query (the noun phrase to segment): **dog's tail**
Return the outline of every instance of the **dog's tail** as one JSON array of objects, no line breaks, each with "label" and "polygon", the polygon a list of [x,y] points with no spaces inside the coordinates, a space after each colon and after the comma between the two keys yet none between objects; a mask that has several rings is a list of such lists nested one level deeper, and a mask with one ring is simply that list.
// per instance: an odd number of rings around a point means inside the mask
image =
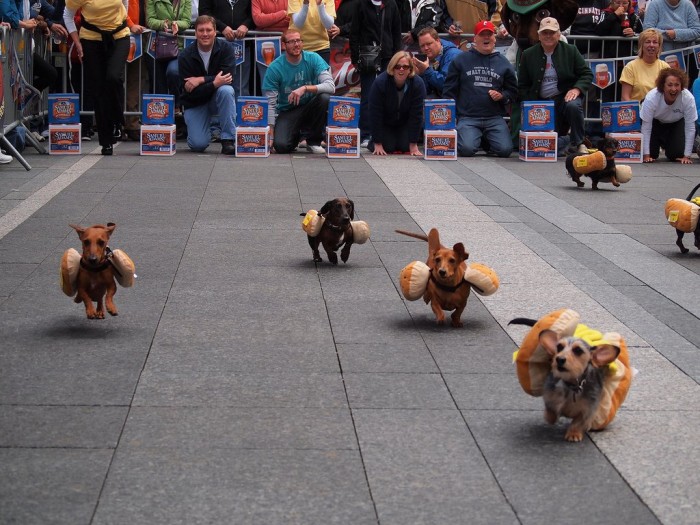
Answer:
[{"label": "dog's tail", "polygon": [[686,200],[690,201],[693,197],[696,191],[700,188],[700,184],[697,184],[689,194]]},{"label": "dog's tail", "polygon": [[522,317],[518,318],[515,318],[508,322],[508,325],[514,324],[521,325],[534,326],[537,321],[536,320]]},{"label": "dog's tail", "polygon": [[424,241],[428,241],[428,237],[426,235],[417,233],[409,232],[402,230],[398,230],[398,229],[394,232],[414,238],[419,239]]}]

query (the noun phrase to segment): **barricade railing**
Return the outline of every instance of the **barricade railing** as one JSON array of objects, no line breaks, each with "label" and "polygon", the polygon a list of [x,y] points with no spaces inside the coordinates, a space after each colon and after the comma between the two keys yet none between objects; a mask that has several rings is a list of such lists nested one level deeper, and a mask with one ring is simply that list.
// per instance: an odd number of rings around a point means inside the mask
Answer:
[{"label": "barricade railing", "polygon": [[[4,94],[4,111],[0,118],[0,144],[23,164],[26,169],[32,168],[4,136],[19,126],[26,127],[26,142],[41,153],[45,153],[44,148],[29,130],[27,124],[30,120],[45,117],[47,110],[47,93],[39,94],[32,86],[32,54],[36,51],[61,71],[60,83],[64,91],[79,93],[81,98],[81,116],[92,116],[95,112],[85,108],[83,97],[85,91],[82,74],[73,74],[77,64],[70,59],[70,46],[63,44],[45,45],[52,40],[41,37],[34,38],[31,31],[12,30],[2,27],[0,31],[2,77],[0,93]],[[623,65],[637,56],[637,38],[611,37],[593,37],[567,34],[568,41],[579,46],[594,73],[594,84],[583,97],[586,123],[600,122],[600,102],[619,101],[619,78]],[[157,72],[155,59],[149,53],[149,44],[155,32],[149,31],[139,35],[131,35],[134,42],[125,74],[127,80],[124,85],[125,117],[140,117],[140,95],[151,93]],[[336,94],[359,96],[360,78],[350,60],[350,50],[348,38],[337,37],[330,42],[330,65],[336,88]],[[263,41],[277,42],[275,56],[281,52],[280,32],[250,31],[244,39],[237,41],[237,58],[251,59],[250,95],[260,94],[258,64],[266,65],[259,52]],[[684,69],[697,71],[697,61],[700,56],[700,46],[693,46],[662,53],[662,58],[677,62]],[[462,49],[469,49],[474,35],[464,33],[460,38],[441,33],[440,38],[452,41]],[[505,54],[512,42],[511,37],[497,39],[497,50]],[[194,29],[181,33],[185,46],[195,41]],[[136,90],[127,88],[134,80],[130,75],[137,75]],[[418,53],[418,45],[412,44],[405,49]],[[132,101],[134,90],[138,95],[138,101]],[[243,52],[247,48],[251,49],[250,56]],[[141,67],[131,67],[135,62]]]}]

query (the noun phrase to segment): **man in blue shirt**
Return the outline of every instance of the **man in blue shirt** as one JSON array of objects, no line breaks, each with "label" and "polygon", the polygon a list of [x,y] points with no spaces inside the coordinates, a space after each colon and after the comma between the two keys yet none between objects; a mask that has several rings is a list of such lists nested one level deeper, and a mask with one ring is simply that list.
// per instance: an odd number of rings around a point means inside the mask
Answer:
[{"label": "man in blue shirt", "polygon": [[413,64],[416,71],[425,82],[428,98],[442,98],[443,94],[443,87],[450,65],[454,59],[462,53],[455,45],[448,41],[440,39],[436,30],[432,27],[425,27],[418,34],[418,42],[421,52],[426,55],[426,60],[422,61],[415,57],[413,59]]},{"label": "man in blue shirt", "polygon": [[324,137],[330,94],[335,93],[335,85],[328,64],[316,53],[303,51],[303,42],[299,32],[290,30],[282,38],[286,46],[286,52],[271,63],[265,76],[262,89],[269,102],[269,122],[273,139],[273,147],[277,153],[290,153],[296,149],[301,135],[302,128],[308,131],[307,148],[311,153],[322,154],[326,152],[320,144]]}]

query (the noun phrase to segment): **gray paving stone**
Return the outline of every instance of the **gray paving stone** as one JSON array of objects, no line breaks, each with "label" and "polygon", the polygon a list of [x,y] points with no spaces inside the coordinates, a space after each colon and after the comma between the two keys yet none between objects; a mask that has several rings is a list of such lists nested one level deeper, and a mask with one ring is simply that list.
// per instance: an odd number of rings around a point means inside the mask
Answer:
[{"label": "gray paving stone", "polygon": [[103,480],[109,468],[113,450],[44,449],[2,448],[0,452],[0,461],[4,467],[0,471],[0,506],[2,510],[2,520],[8,523],[90,523],[97,504]]},{"label": "gray paving stone", "polygon": [[324,524],[328,523],[369,524],[377,521],[365,479],[361,460],[357,451],[335,450],[264,450],[248,449],[243,453],[232,453],[232,449],[215,449],[201,452],[167,448],[154,450],[120,450],[117,454],[95,516],[96,523],[133,523],[141,521],[152,523],[228,523],[234,516],[236,521],[272,524]]},{"label": "gray paving stone", "polygon": [[280,408],[134,407],[130,412],[121,441],[122,448],[138,450],[166,448],[206,451],[212,449],[246,450],[255,449],[280,450],[357,450],[358,447],[349,410],[345,408]]},{"label": "gray paving stone", "polygon": [[465,521],[477,524],[516,524],[518,520],[458,412],[454,410],[361,410],[353,410],[368,478],[379,517],[379,522],[393,524],[416,523],[461,523]]},{"label": "gray paving stone", "polygon": [[523,524],[536,524],[555,519],[558,524],[580,524],[583,507],[586,521],[593,523],[608,523],[613,515],[621,521],[649,524],[657,524],[658,520],[643,503],[607,459],[587,437],[582,443],[568,443],[563,438],[566,425],[547,426],[540,412],[471,410],[463,412],[468,425],[507,499]]},{"label": "gray paving stone", "polygon": [[327,309],[336,343],[368,343],[409,344],[414,342],[421,336],[407,330],[410,325],[408,313],[402,303],[393,300],[379,300],[368,303],[363,303],[361,310],[358,306],[350,307],[347,303],[337,302],[326,303]]},{"label": "gray paving stone", "polygon": [[350,405],[353,409],[370,408],[417,409],[446,409],[453,408],[454,404],[440,374],[422,373],[403,374],[391,373],[345,373],[343,377],[346,385]]},{"label": "gray paving stone", "polygon": [[17,287],[35,271],[38,266],[37,264],[19,263],[6,263],[4,264],[0,264],[0,296],[9,296]]},{"label": "gray paving stone", "polygon": [[412,343],[399,346],[388,344],[341,344],[337,345],[341,367],[344,373],[437,373],[438,369],[433,358],[425,345],[419,339]]},{"label": "gray paving stone", "polygon": [[543,410],[543,400],[528,395],[520,388],[514,366],[510,373],[506,374],[491,373],[491,370],[472,370],[468,373],[454,374],[443,374],[451,394],[460,409],[465,410]]},{"label": "gray paving stone", "polygon": [[127,407],[59,406],[13,406],[1,405],[0,410],[0,447],[11,448],[58,448],[115,449],[127,415]]}]

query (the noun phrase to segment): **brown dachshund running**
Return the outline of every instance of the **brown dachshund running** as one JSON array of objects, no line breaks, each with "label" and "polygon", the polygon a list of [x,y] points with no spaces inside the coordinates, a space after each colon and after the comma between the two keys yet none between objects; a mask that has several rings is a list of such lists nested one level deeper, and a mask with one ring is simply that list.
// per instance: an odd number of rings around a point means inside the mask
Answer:
[{"label": "brown dachshund running", "polygon": [[[113,297],[117,290],[113,265],[109,260],[109,254],[108,241],[116,226],[113,222],[106,225],[96,225],[86,228],[71,224],[70,226],[77,231],[82,244],[82,251],[77,281],[77,294],[74,300],[77,303],[84,302],[87,319],[104,319],[104,305],[112,316],[118,315],[117,309],[113,301]],[[97,303],[96,310],[93,302]]]},{"label": "brown dachshund running", "polygon": [[341,259],[344,263],[348,260],[351,247],[354,241],[351,222],[354,218],[354,202],[347,198],[336,198],[325,203],[319,212],[325,219],[319,234],[313,237],[308,236],[308,241],[313,253],[313,259],[316,263],[322,261],[319,251],[319,245],[322,245],[327,254],[329,262],[337,265],[338,259],[336,252],[342,245]]},{"label": "brown dachshund running", "polygon": [[423,298],[426,304],[430,304],[439,325],[445,324],[445,316],[443,310],[454,311],[451,316],[451,323],[453,327],[462,327],[461,315],[466,306],[471,287],[464,277],[467,267],[466,261],[469,256],[462,243],[455,244],[452,249],[447,248],[441,244],[438,229],[432,228],[427,236],[400,230],[396,230],[397,233],[427,241],[429,253],[426,264],[430,269],[430,277]]}]

